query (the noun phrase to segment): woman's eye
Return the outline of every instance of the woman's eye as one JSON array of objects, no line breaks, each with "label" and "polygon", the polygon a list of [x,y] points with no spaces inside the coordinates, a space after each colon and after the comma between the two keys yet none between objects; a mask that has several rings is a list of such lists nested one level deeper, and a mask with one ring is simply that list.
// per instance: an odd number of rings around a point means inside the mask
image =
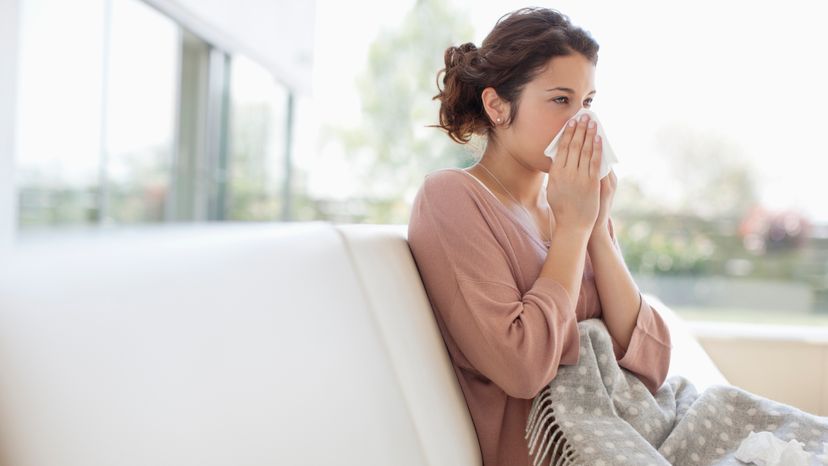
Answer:
[{"label": "woman's eye", "polygon": [[[563,104],[568,102],[568,97],[564,96],[562,96],[552,100],[555,101],[555,102]],[[588,98],[586,102],[590,105],[591,105],[593,100],[592,98]],[[563,100],[563,101],[561,100],[562,98]]]}]

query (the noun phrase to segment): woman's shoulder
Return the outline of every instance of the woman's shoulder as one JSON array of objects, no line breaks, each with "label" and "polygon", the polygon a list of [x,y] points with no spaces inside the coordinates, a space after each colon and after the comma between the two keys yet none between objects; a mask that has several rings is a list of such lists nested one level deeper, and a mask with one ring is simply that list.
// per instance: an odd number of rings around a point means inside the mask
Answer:
[{"label": "woman's shoulder", "polygon": [[470,194],[474,194],[474,190],[470,189],[468,182],[471,175],[460,168],[450,167],[433,170],[425,175],[420,190],[427,191],[430,198],[436,195],[441,196],[462,194],[466,195]]},{"label": "woman's shoulder", "polygon": [[480,210],[474,206],[480,202],[478,191],[469,182],[472,175],[468,173],[463,173],[463,169],[450,167],[434,170],[425,175],[422,183],[414,199],[413,212],[414,217],[423,215],[424,212],[429,212],[429,218],[441,218],[459,221]]},{"label": "woman's shoulder", "polygon": [[446,180],[457,179],[467,175],[463,173],[463,169],[454,167],[444,167],[432,171],[426,174],[424,178],[425,181],[442,180]]}]

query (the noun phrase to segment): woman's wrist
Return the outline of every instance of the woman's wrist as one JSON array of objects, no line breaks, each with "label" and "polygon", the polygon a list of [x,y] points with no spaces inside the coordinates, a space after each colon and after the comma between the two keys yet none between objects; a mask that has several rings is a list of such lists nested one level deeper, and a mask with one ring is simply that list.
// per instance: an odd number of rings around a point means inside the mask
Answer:
[{"label": "woman's wrist", "polygon": [[609,232],[606,228],[602,228],[597,231],[593,231],[593,232],[588,241],[587,246],[588,251],[591,253],[593,249],[599,248],[602,246],[608,246],[613,247],[613,242],[612,237]]}]

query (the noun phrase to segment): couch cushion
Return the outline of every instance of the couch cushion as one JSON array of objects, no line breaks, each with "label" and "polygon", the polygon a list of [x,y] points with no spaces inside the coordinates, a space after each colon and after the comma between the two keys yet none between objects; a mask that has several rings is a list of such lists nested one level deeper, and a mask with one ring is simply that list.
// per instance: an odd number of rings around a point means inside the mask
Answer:
[{"label": "couch cushion", "polygon": [[373,314],[383,335],[383,339],[396,374],[400,381],[409,410],[421,441],[427,463],[433,465],[480,465],[482,460],[479,444],[470,415],[414,260],[406,240],[407,225],[381,225],[355,224],[337,226],[345,239]]},{"label": "couch cushion", "polygon": [[81,466],[177,465],[374,464],[419,465],[428,463],[420,444],[421,426],[415,424],[388,351],[339,234],[326,222],[293,224],[217,224],[143,228],[86,234],[34,237],[22,244],[0,268],[0,435],[1,464]]}]

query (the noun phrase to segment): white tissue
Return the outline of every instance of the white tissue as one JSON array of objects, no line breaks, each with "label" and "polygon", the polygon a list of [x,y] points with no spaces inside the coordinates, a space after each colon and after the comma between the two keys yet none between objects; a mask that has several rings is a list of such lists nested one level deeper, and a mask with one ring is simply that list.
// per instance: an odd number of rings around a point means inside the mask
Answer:
[{"label": "white tissue", "polygon": [[[618,162],[617,158],[614,153],[604,132],[603,126],[593,111],[586,108],[581,108],[572,119],[578,119],[582,114],[589,114],[591,121],[595,121],[597,125],[597,132],[600,136],[602,140],[602,159],[599,171],[599,179],[604,177],[611,171],[611,165]],[[557,145],[567,125],[564,125],[544,151],[544,154],[554,160],[557,153]]]},{"label": "white tissue", "polygon": [[[757,432],[751,431],[748,437],[742,441],[735,454],[736,458],[745,463],[753,463],[759,466],[809,466],[809,460],[815,456],[813,453],[805,452],[802,448],[804,444],[793,439],[787,442],[775,436],[772,432],[767,431]],[[828,455],[828,442],[823,442],[823,454],[815,455],[824,462]]]}]

